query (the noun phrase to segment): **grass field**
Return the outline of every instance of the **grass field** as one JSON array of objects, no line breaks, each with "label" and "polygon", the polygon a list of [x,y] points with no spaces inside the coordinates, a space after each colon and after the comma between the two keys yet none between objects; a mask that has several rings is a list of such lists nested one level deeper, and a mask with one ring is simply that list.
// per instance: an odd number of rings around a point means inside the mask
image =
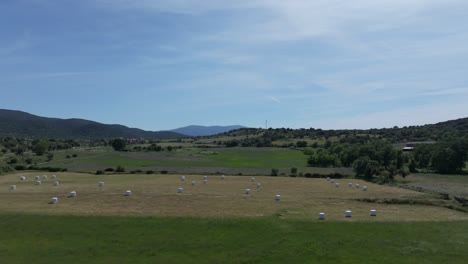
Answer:
[{"label": "grass field", "polygon": [[71,216],[60,216],[20,214],[0,214],[0,253],[2,257],[2,263],[250,263],[442,263],[465,263],[468,256],[467,246],[468,240],[468,221],[458,222],[372,222],[328,222],[312,223],[308,221],[282,220],[271,218],[179,218],[133,217]]},{"label": "grass field", "polygon": [[[352,182],[369,186],[368,191],[347,187],[347,182],[342,181],[339,189],[324,179],[293,178],[285,177],[257,177],[255,182],[251,182],[250,177],[240,176],[229,176],[222,180],[217,176],[208,176],[208,184],[203,184],[203,177],[199,175],[191,175],[183,182],[179,180],[179,175],[99,175],[68,173],[57,174],[61,186],[53,186],[53,179],[44,180],[42,185],[35,185],[34,174],[28,172],[26,181],[19,181],[19,173],[0,177],[0,183],[3,187],[0,191],[0,212],[21,212],[49,214],[157,216],[224,217],[277,217],[283,219],[293,219],[315,221],[319,212],[325,212],[329,220],[350,221],[401,221],[468,220],[468,214],[436,206],[422,205],[420,202],[439,201],[431,195],[404,189],[373,184],[357,180]],[[378,204],[357,201],[357,199],[405,200],[412,201],[416,204]],[[369,217],[369,209],[378,209],[379,217]],[[47,204],[52,196],[58,197],[60,202],[53,205]],[[344,217],[345,210],[353,210],[353,217],[349,219]],[[67,198],[70,191],[77,191],[77,198]],[[13,191],[7,190],[10,184],[16,184],[17,190]],[[128,197],[124,196],[125,190],[131,190],[134,196]],[[281,202],[275,202],[274,198],[277,193],[282,196]],[[243,193],[248,187],[253,191],[249,196]],[[100,181],[105,181],[105,188],[97,187]],[[177,193],[178,187],[184,187],[182,195]],[[256,189],[256,182],[263,184],[261,188]],[[198,183],[191,187],[192,179]]]},{"label": "grass field", "polygon": [[[53,161],[41,164],[41,166],[59,167],[66,168],[71,171],[88,172],[93,172],[110,167],[122,166],[129,170],[167,170],[172,172],[189,173],[216,173],[233,174],[262,175],[269,174],[272,168],[280,169],[280,173],[289,174],[292,167],[298,168],[299,172],[308,173],[306,172],[327,174],[337,172],[345,174],[351,174],[351,170],[344,168],[314,168],[306,167],[307,163],[307,156],[298,150],[271,148],[212,148],[208,149],[198,148],[185,148],[180,150],[169,152],[115,152],[108,148],[98,148],[94,149],[89,149],[57,152]],[[64,157],[71,154],[72,152],[78,154],[78,158],[70,159]]]},{"label": "grass field", "polygon": [[[337,188],[325,179],[318,179],[259,176],[251,183],[251,177],[239,176],[226,176],[224,180],[217,176],[208,176],[208,183],[203,185],[203,175],[187,175],[184,182],[180,181],[180,175],[97,175],[74,173],[56,173],[60,186],[53,186],[51,176],[40,185],[34,185],[34,176],[45,173],[31,173],[0,175],[0,254],[4,263],[270,263],[464,263],[468,255],[468,214],[442,207],[416,204],[385,204],[358,202],[364,198],[421,201],[438,200],[432,195],[399,188],[372,184],[357,180],[340,180],[341,186]],[[347,187],[347,181],[368,186],[368,191]],[[327,213],[327,220],[321,221],[317,219],[319,211]],[[352,218],[344,218],[344,210],[353,210]],[[67,198],[69,191],[77,191],[77,198]],[[60,198],[57,204],[48,204],[52,196]],[[368,216],[371,208],[378,210],[377,217]],[[127,197],[123,195],[128,188],[134,195]],[[276,194],[281,194],[281,202],[273,201]],[[16,184],[17,190],[7,190],[10,184]],[[97,187],[100,180],[106,182],[103,188]],[[246,188],[253,190],[249,196],[243,192]],[[179,186],[185,188],[183,193],[176,193]],[[21,174],[27,177],[25,181],[18,180]],[[258,181],[263,188],[255,188]],[[197,181],[195,186],[190,185],[192,180]]]},{"label": "grass field", "polygon": [[420,174],[412,174],[406,177],[400,185],[417,189],[430,192],[441,193],[447,194],[453,197],[460,197],[468,199],[468,175],[449,175],[418,173]]}]

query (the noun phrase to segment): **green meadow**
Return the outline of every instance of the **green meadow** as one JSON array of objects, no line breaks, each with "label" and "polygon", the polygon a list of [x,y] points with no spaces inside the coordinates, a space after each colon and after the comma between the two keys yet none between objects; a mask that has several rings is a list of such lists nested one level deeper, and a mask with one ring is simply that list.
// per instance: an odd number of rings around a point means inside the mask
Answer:
[{"label": "green meadow", "polygon": [[[162,152],[118,152],[114,151],[110,148],[102,148],[96,148],[82,149],[54,152],[54,159],[50,162],[44,162],[39,165],[44,166],[66,168],[71,171],[92,172],[110,167],[123,166],[127,171],[136,170],[168,170],[174,172],[184,172],[189,169],[198,172],[215,173],[219,171],[226,174],[263,174],[270,173],[273,168],[280,170],[280,173],[289,174],[292,167],[298,168],[298,172],[322,173],[326,174],[341,170],[334,168],[315,168],[307,167],[307,158],[309,157],[299,150],[276,148],[189,148],[177,149],[170,152],[166,151]],[[78,158],[64,158],[68,155],[77,154]],[[350,168],[345,170],[347,174],[351,174]]]},{"label": "green meadow", "polygon": [[393,263],[464,263],[468,257],[467,245],[468,241],[468,222],[348,222],[325,222],[313,223],[306,221],[283,220],[275,218],[183,218],[76,216],[51,216],[32,214],[0,214],[0,250],[3,263]]}]

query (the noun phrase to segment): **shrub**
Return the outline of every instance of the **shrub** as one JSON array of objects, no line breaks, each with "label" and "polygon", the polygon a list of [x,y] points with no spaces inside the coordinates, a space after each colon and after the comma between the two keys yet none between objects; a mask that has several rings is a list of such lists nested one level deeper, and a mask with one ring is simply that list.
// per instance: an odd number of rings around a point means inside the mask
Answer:
[{"label": "shrub", "polygon": [[291,176],[294,175],[295,176],[297,174],[298,170],[296,167],[292,167],[291,170]]},{"label": "shrub", "polygon": [[115,170],[112,168],[107,168],[103,171],[109,172],[113,172]]},{"label": "shrub", "polygon": [[19,171],[20,170],[25,170],[28,168],[26,166],[22,165],[16,165],[14,168],[14,169]]},{"label": "shrub", "polygon": [[104,171],[100,170],[97,170],[95,174],[97,175],[101,175],[105,174]]},{"label": "shrub", "polygon": [[14,164],[18,163],[18,159],[17,158],[13,158],[9,160],[8,163],[9,164]]},{"label": "shrub", "polygon": [[271,171],[271,176],[278,176],[279,170],[279,169],[272,168]]},{"label": "shrub", "polygon": [[160,173],[162,174],[166,174],[169,172],[166,170],[161,170]]},{"label": "shrub", "polygon": [[0,167],[0,173],[5,173],[12,172],[13,170],[12,168],[8,166],[3,166],[5,167]]},{"label": "shrub", "polygon": [[118,167],[114,170],[117,172],[125,172],[125,168],[121,166],[116,166]]},{"label": "shrub", "polygon": [[31,166],[30,169],[33,170],[47,171],[52,172],[64,172],[68,170],[66,168],[54,167],[45,167]]},{"label": "shrub", "polygon": [[148,170],[147,169],[146,174],[154,174],[154,171],[152,170]]}]

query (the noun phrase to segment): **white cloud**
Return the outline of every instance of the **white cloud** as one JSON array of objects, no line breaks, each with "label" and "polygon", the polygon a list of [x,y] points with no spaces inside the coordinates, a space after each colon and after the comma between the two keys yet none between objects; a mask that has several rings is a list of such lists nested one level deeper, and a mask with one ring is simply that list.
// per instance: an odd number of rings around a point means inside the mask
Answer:
[{"label": "white cloud", "polygon": [[268,96],[267,98],[270,100],[279,104],[281,104],[281,101],[277,98],[273,96]]}]

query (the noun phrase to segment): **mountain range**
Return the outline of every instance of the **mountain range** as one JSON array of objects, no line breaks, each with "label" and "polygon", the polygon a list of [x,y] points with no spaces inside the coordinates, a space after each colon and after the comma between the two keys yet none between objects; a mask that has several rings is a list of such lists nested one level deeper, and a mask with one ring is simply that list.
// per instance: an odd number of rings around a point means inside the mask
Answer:
[{"label": "mountain range", "polygon": [[76,118],[66,119],[43,117],[20,111],[14,110],[0,109],[0,136],[30,137],[33,138],[69,138],[90,139],[113,138],[121,137],[124,138],[142,138],[155,139],[180,138],[190,136],[210,135],[223,132],[240,127],[241,126],[215,127],[190,126],[176,129],[172,131],[147,131],[136,128],[130,128],[126,126],[117,124],[103,124],[98,122]]}]

